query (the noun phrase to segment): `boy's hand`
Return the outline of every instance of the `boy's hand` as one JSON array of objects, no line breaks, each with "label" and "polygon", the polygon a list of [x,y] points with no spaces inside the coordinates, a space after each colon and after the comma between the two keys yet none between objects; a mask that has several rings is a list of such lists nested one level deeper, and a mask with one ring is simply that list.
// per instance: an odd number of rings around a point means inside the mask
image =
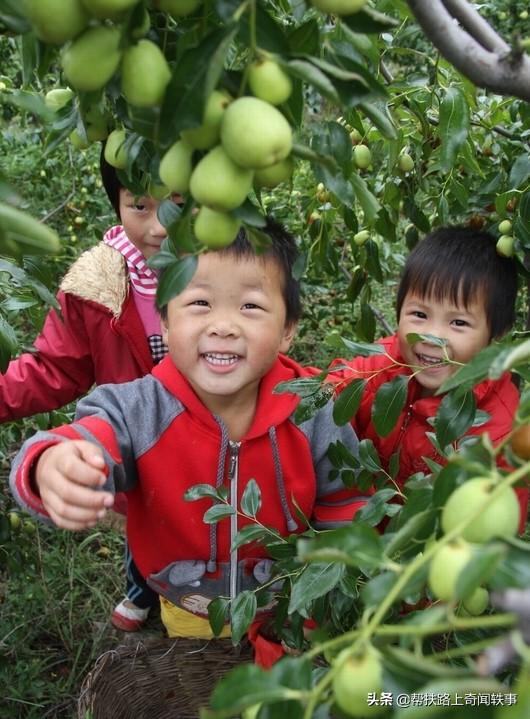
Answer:
[{"label": "boy's hand", "polygon": [[72,440],[55,445],[44,451],[37,463],[35,471],[35,481],[44,505],[54,523],[61,528],[72,530],[80,530],[94,526],[98,520],[105,516],[107,509],[113,505],[114,497],[110,492],[96,491],[107,481],[103,471],[105,464],[101,450],[90,442],[83,440]]}]

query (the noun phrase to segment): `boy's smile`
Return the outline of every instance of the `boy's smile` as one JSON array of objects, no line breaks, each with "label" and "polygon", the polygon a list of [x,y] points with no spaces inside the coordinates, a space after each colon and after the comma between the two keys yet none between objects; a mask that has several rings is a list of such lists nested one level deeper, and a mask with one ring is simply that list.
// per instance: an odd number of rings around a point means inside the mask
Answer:
[{"label": "boy's smile", "polygon": [[236,403],[247,407],[255,402],[260,380],[273,365],[279,352],[287,352],[295,329],[286,325],[286,308],[282,290],[284,278],[278,264],[271,258],[239,257],[231,253],[208,252],[200,256],[196,273],[186,288],[168,303],[164,334],[173,363],[186,377],[201,400],[212,412],[222,414],[223,409]]},{"label": "boy's smile", "polygon": [[[399,319],[398,334],[402,357],[415,374],[415,378],[423,388],[423,396],[433,395],[448,377],[458,369],[459,365],[468,363],[478,352],[490,343],[490,334],[485,307],[482,296],[475,297],[467,306],[456,305],[448,298],[420,297],[410,292],[404,298]],[[407,342],[407,335],[411,333],[430,335],[445,341],[444,347],[435,342],[429,342],[427,338],[412,345]],[[457,364],[446,363],[448,359]]]}]

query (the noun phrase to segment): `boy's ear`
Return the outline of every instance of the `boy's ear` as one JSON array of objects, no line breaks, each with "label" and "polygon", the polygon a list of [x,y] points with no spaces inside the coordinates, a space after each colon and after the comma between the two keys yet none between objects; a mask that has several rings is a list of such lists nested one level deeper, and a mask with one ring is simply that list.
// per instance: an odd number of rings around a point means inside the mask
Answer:
[{"label": "boy's ear", "polygon": [[280,352],[285,353],[288,351],[295,335],[297,328],[297,323],[293,322],[285,326],[284,333],[280,347]]},{"label": "boy's ear", "polygon": [[163,317],[165,318],[161,318],[160,323],[161,327],[162,341],[167,348],[168,344],[168,333],[167,318]]}]

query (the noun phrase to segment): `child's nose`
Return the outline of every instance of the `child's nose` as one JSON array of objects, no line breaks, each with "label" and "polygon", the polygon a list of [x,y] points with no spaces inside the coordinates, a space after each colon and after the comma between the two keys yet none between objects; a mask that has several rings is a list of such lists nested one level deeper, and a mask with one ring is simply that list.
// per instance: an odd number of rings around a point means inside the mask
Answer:
[{"label": "child's nose", "polygon": [[161,223],[158,218],[157,212],[153,212],[153,215],[151,219],[150,226],[150,234],[154,237],[166,237],[167,233],[166,228]]},{"label": "child's nose", "polygon": [[211,336],[228,337],[232,336],[234,337],[239,336],[240,332],[239,327],[235,319],[228,315],[218,315],[212,317],[209,325],[208,332]]}]

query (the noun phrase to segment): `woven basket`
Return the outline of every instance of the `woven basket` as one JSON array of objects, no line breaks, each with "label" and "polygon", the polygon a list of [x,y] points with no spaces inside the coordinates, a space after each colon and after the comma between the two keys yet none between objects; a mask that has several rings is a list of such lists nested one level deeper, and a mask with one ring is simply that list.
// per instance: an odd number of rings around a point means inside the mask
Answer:
[{"label": "woven basket", "polygon": [[156,639],[149,641],[142,641],[133,646],[120,646],[101,655],[83,683],[78,704],[78,719],[196,719],[199,714],[199,707],[208,705],[210,694],[218,679],[235,666],[244,662],[252,661],[252,651],[249,643],[234,648],[229,638],[209,641],[197,639]]}]

